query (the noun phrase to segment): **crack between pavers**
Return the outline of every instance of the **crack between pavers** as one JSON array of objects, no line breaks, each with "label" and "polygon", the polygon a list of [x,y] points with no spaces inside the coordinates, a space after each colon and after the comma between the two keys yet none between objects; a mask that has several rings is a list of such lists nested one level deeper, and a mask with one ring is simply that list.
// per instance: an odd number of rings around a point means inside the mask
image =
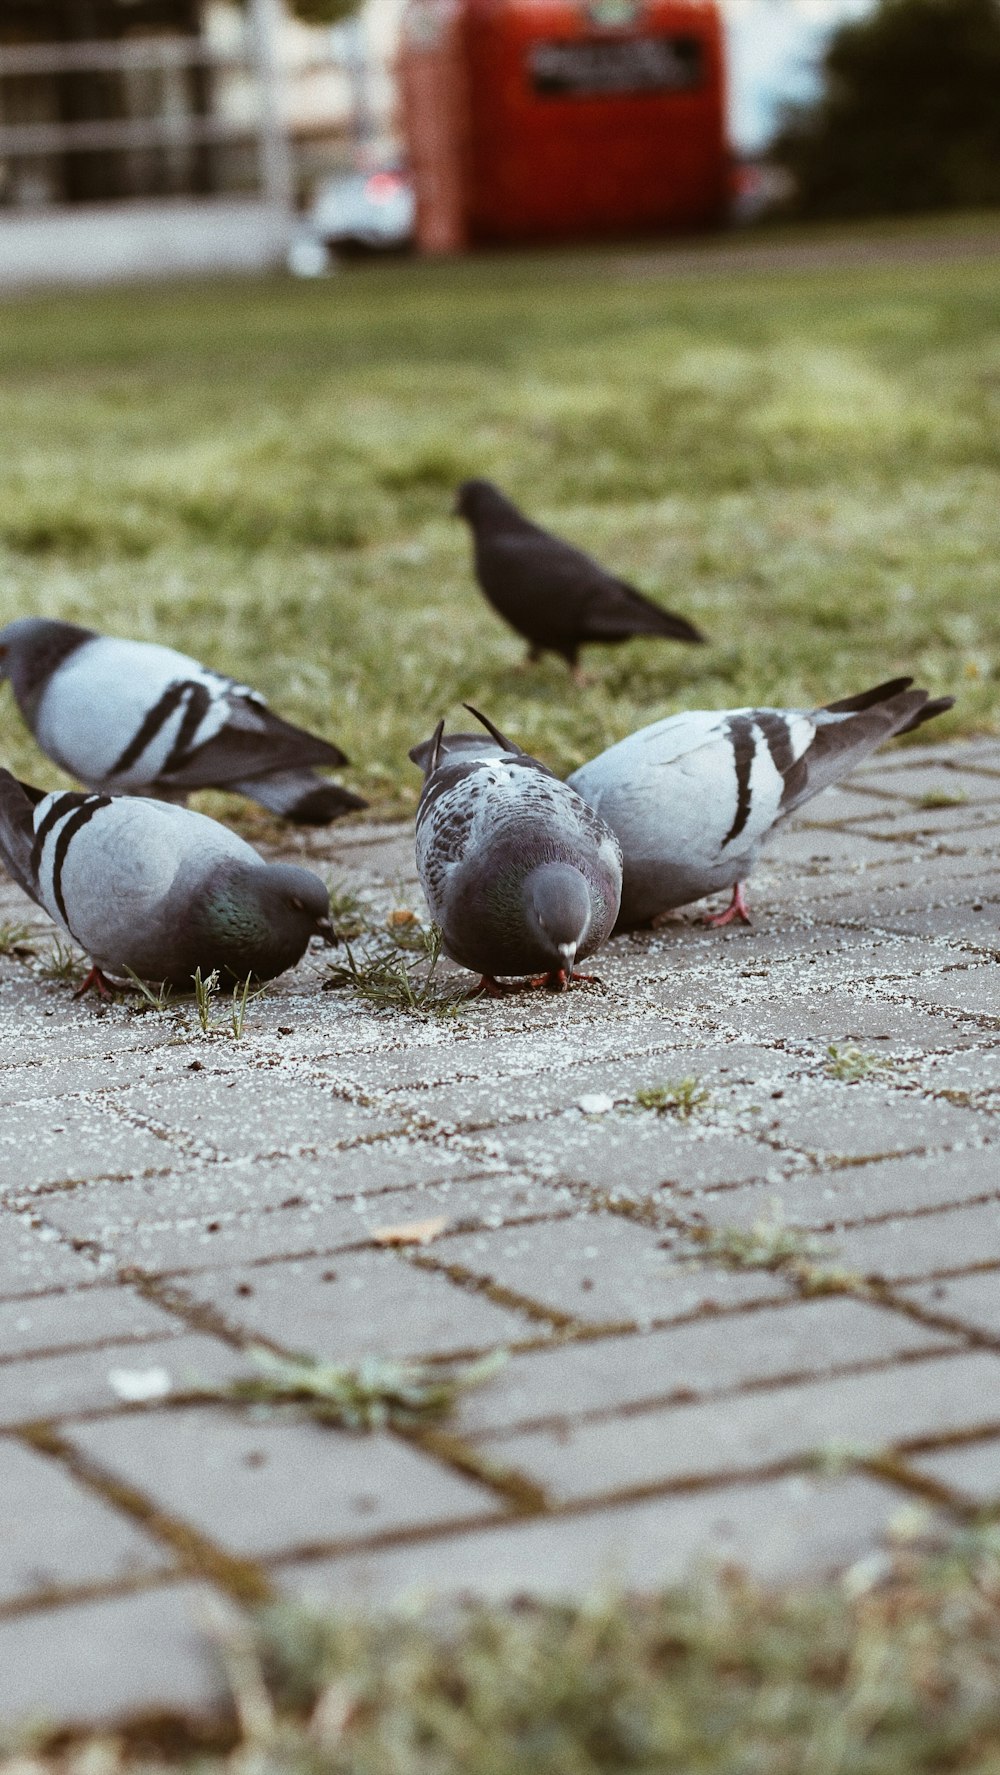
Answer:
[{"label": "crack between pavers", "polygon": [[122,1600],[176,1583],[180,1574],[174,1565],[116,1580],[110,1579],[75,1585],[56,1585],[31,1591],[0,1601],[0,1622],[57,1608],[107,1600]]},{"label": "crack between pavers", "polygon": [[241,1605],[258,1605],[274,1601],[273,1587],[251,1559],[227,1553],[185,1521],[169,1513],[136,1488],[81,1453],[46,1419],[21,1428],[17,1438],[32,1451],[53,1460],[74,1480],[114,1510],[131,1518],[157,1543],[170,1549],[179,1562],[176,1574],[208,1578]]}]

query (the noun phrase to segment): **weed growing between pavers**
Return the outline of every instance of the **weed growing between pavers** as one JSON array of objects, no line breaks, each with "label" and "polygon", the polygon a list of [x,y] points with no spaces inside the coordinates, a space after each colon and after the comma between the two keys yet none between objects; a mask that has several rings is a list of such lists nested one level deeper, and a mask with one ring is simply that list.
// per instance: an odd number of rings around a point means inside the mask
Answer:
[{"label": "weed growing between pavers", "polygon": [[33,958],[37,953],[33,943],[34,934],[30,926],[12,921],[2,921],[0,925],[0,956],[12,957],[21,960]]},{"label": "weed growing between pavers", "polygon": [[[567,1605],[518,1601],[493,1607],[455,1604],[364,1619],[287,1607],[262,1613],[252,1628],[221,1642],[233,1710],[218,1726],[212,1749],[205,1724],[190,1729],[188,1754],[172,1758],[203,1775],[994,1775],[1000,1764],[1000,1558],[996,1532],[981,1529],[950,1537],[936,1546],[903,1543],[836,1581],[767,1592],[732,1574],[709,1575],[647,1599],[596,1598]],[[50,1758],[43,1745],[21,1758],[16,1775],[100,1775],[165,1769],[155,1728],[139,1726],[132,1737],[78,1740]],[[183,1725],[161,1722],[159,1743],[183,1745]]]},{"label": "weed growing between pavers", "polygon": [[469,1005],[468,981],[459,976],[443,977],[438,972],[442,955],[441,934],[436,926],[424,926],[411,914],[395,914],[380,928],[369,927],[358,945],[344,938],[345,961],[334,961],[328,966],[323,989],[333,991],[348,990],[376,1008],[395,1011],[426,1018],[453,1019]]},{"label": "weed growing between pavers", "polygon": [[701,1261],[717,1263],[731,1270],[764,1270],[785,1276],[805,1295],[836,1293],[865,1294],[867,1290],[864,1278],[856,1273],[824,1260],[834,1254],[823,1241],[783,1221],[779,1205],[775,1203],[771,1216],[757,1220],[751,1227],[694,1225],[685,1229],[685,1235],[697,1249]]},{"label": "weed growing between pavers", "polygon": [[635,1095],[635,1102],[640,1108],[652,1111],[659,1115],[671,1115],[686,1121],[710,1105],[712,1095],[695,1076],[687,1076],[675,1081],[667,1081],[659,1086],[640,1089]]},{"label": "weed growing between pavers", "polygon": [[827,1049],[825,1068],[828,1077],[844,1082],[856,1083],[868,1078],[888,1074],[893,1070],[894,1062],[878,1054],[864,1051],[856,1046],[841,1047],[836,1044],[830,1044]]},{"label": "weed growing between pavers", "polygon": [[283,1356],[261,1347],[247,1351],[259,1371],[256,1375],[235,1380],[228,1387],[201,1395],[216,1400],[262,1407],[292,1407],[322,1423],[352,1430],[370,1430],[384,1427],[407,1428],[448,1417],[463,1392],[487,1382],[509,1360],[506,1351],[498,1350],[476,1362],[455,1366],[399,1361],[373,1356],[351,1365],[323,1362],[307,1356]]},{"label": "weed growing between pavers", "polygon": [[81,983],[87,972],[86,961],[79,950],[57,938],[47,953],[36,962],[35,971],[42,980],[58,984],[75,986]]}]

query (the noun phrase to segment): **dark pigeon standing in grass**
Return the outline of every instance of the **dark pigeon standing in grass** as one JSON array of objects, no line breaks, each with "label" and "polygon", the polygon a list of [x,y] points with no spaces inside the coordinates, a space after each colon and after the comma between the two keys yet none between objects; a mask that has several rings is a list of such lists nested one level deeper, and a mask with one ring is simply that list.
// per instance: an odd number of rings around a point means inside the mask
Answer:
[{"label": "dark pigeon standing in grass", "polygon": [[339,748],[275,716],[260,694],[162,645],[102,636],[71,623],[26,617],[0,629],[0,679],[9,678],[23,718],[43,751],[66,771],[90,787],[124,793],[149,793],[182,803],[194,789],[217,788],[244,795],[285,818],[299,823],[323,825],[367,803],[353,793],[317,774],[316,766],[329,768],[348,763]]},{"label": "dark pigeon standing in grass", "polygon": [[796,809],[852,770],[886,740],[914,729],[952,706],[954,698],[935,699],[904,677],[813,710],[750,708],[728,711],[695,711],[670,717],[635,732],[571,774],[569,782],[614,830],[621,844],[625,871],[618,929],[640,927],[670,909],[731,887],[731,906],[704,921],[712,927],[750,919],[743,888],[764,843]]},{"label": "dark pigeon standing in grass", "polygon": [[584,681],[578,665],[579,647],[592,643],[614,644],[639,636],[703,643],[705,638],[692,623],[665,610],[599,565],[592,557],[533,523],[490,481],[475,479],[466,481],[459,487],[454,511],[468,521],[473,534],[475,571],[480,586],[491,606],[529,643],[528,660],[534,662],[546,650],[558,653],[567,661],[578,684]]},{"label": "dark pigeon standing in grass", "polygon": [[91,987],[108,997],[107,975],[187,986],[198,968],[205,979],[214,969],[229,980],[270,979],[296,964],[315,935],[333,943],[328,889],[314,873],[298,866],[267,863],[235,833],[203,814],[147,798],[66,792],[45,794],[0,769],[0,859],[24,891],[52,917],[93,960],[81,992]]},{"label": "dark pigeon standing in grass", "polygon": [[589,977],[576,972],[575,963],[599,950],[615,925],[621,889],[621,852],[613,833],[574,792],[467,705],[491,737],[461,734],[444,737],[442,721],[431,738],[409,754],[426,774],[416,820],[417,868],[431,915],[441,929],[445,954],[482,977],[477,991],[501,994],[498,976],[533,976],[532,984],[560,990]]}]

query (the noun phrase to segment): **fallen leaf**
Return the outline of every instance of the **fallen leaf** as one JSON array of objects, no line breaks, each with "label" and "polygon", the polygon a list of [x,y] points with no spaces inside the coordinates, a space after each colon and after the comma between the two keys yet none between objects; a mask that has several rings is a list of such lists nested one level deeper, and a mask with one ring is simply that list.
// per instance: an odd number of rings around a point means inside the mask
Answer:
[{"label": "fallen leaf", "polygon": [[449,1224],[448,1217],[441,1216],[419,1221],[407,1222],[375,1229],[370,1237],[377,1243],[384,1246],[427,1245],[439,1236]]},{"label": "fallen leaf", "polygon": [[386,921],[389,928],[397,928],[409,926],[419,922],[418,915],[408,908],[398,908],[389,913]]}]

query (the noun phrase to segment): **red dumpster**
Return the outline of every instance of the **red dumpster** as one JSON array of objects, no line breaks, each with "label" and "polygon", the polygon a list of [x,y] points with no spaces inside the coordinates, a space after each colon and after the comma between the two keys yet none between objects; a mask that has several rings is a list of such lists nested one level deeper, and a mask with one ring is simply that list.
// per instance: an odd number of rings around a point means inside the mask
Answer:
[{"label": "red dumpster", "polygon": [[400,69],[404,121],[417,193],[419,243],[426,252],[457,250],[469,244],[594,237],[709,225],[723,216],[727,195],[722,29],[716,0],[473,0],[409,0],[403,23]]}]

